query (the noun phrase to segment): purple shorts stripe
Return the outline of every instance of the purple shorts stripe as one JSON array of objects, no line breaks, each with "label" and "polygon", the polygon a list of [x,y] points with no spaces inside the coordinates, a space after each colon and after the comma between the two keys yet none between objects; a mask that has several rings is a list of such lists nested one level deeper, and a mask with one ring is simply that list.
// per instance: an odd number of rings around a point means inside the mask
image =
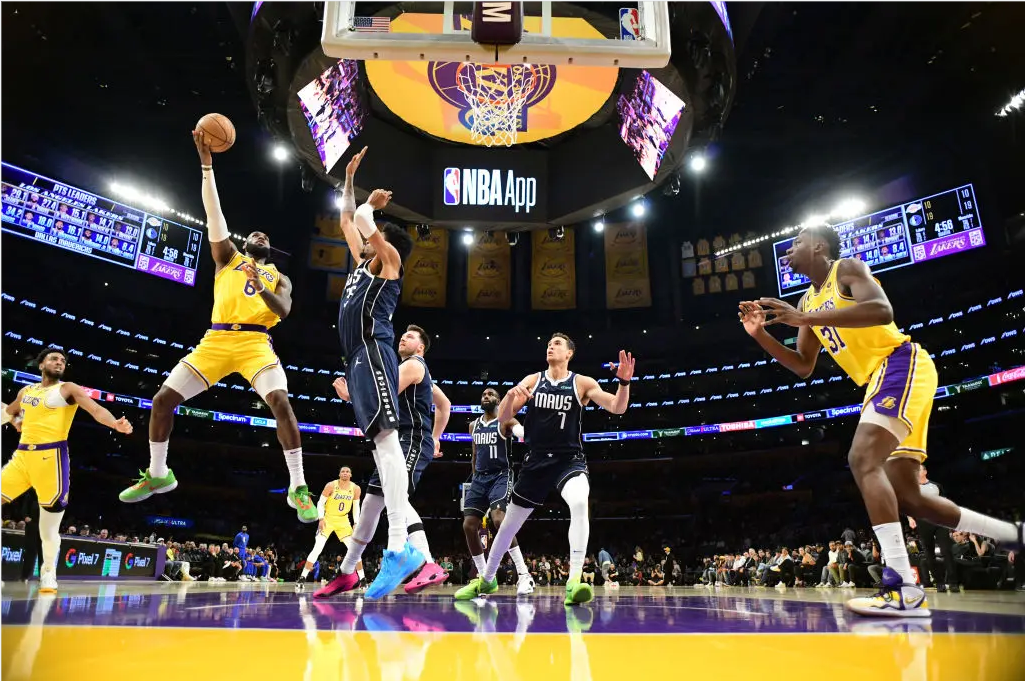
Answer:
[{"label": "purple shorts stripe", "polygon": [[68,445],[65,443],[59,447],[59,459],[58,464],[60,479],[58,497],[55,502],[51,501],[51,506],[55,503],[63,508],[67,506],[70,489],[70,458]]},{"label": "purple shorts stripe", "polygon": [[910,430],[913,426],[907,418],[905,412],[915,373],[915,361],[918,347],[910,343],[904,343],[893,351],[884,362],[876,389],[866,402],[870,402],[877,413],[901,420]]},{"label": "purple shorts stripe", "polygon": [[180,363],[184,365],[188,368],[198,377],[203,381],[207,388],[210,388],[210,383],[202,373],[194,366],[188,362],[184,360],[180,360]]}]

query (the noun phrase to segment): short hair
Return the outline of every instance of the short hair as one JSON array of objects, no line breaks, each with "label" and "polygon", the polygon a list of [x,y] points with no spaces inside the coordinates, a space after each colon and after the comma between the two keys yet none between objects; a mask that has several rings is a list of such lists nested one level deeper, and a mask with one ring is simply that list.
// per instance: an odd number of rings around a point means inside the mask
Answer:
[{"label": "short hair", "polygon": [[840,258],[840,243],[839,236],[835,229],[826,223],[822,223],[804,227],[801,231],[802,234],[808,235],[825,241],[828,247],[830,256],[834,259]]},{"label": "short hair", "polygon": [[67,361],[67,355],[62,349],[54,346],[48,346],[38,354],[36,361],[36,365],[39,366],[44,362],[48,355],[55,353],[60,354]]},{"label": "short hair", "polygon": [[559,338],[563,339],[566,343],[568,348],[575,353],[575,343],[569,336],[564,333],[560,332],[556,332],[552,334],[552,335],[550,340],[555,338]]},{"label": "short hair", "polygon": [[428,333],[421,327],[414,324],[408,325],[406,330],[414,332],[419,335],[424,346],[425,355],[430,348],[431,344],[431,339]]},{"label": "short hair", "polygon": [[397,250],[400,257],[400,261],[404,263],[411,253],[414,246],[414,240],[412,236],[409,232],[395,224],[390,222],[383,222],[379,228],[387,241]]}]

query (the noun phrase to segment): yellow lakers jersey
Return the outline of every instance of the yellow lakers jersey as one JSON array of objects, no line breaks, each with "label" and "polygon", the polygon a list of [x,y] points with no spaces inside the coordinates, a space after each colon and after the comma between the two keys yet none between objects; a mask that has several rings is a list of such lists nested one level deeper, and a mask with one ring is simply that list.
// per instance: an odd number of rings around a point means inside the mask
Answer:
[{"label": "yellow lakers jersey", "polygon": [[[214,301],[211,322],[216,323],[256,324],[270,328],[279,322],[280,318],[270,310],[257,291],[249,282],[242,268],[244,262],[255,262],[237,251],[227,265],[215,275],[214,290]],[[256,265],[263,284],[270,291],[275,291],[280,281],[281,275],[273,264]]]},{"label": "yellow lakers jersey", "polygon": [[[893,322],[885,325],[860,328],[843,328],[816,326],[811,327],[825,349],[857,385],[865,385],[873,373],[880,365],[897,347],[910,340],[909,336],[901,333]],[[846,308],[857,304],[854,299],[841,293],[837,278],[839,259],[833,265],[827,277],[818,291],[813,285],[808,290],[802,302],[802,310],[808,312]]]},{"label": "yellow lakers jersey", "polygon": [[66,441],[76,412],[78,408],[77,404],[68,404],[59,393],[61,382],[45,387],[40,383],[29,386],[25,389],[21,401],[21,407],[24,413],[20,440],[20,444],[39,444]]},{"label": "yellow lakers jersey", "polygon": [[352,508],[355,489],[355,487],[350,481],[348,489],[341,488],[341,483],[336,481],[330,498],[325,508],[325,519],[331,519],[348,521],[348,516]]}]

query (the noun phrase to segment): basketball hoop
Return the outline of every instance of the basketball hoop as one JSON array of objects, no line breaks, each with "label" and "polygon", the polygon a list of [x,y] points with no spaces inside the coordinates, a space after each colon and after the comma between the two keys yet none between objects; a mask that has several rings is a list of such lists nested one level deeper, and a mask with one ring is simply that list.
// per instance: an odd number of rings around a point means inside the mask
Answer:
[{"label": "basketball hoop", "polygon": [[472,142],[490,147],[498,145],[510,146],[516,143],[521,113],[536,84],[536,68],[530,64],[478,64],[466,62],[457,71],[458,86],[468,105],[471,127],[470,134]]}]

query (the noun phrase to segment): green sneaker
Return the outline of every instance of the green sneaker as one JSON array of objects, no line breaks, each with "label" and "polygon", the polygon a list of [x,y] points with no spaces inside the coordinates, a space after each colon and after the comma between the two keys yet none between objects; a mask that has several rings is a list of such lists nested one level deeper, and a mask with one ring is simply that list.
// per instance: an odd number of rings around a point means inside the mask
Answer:
[{"label": "green sneaker", "polygon": [[568,580],[566,587],[566,597],[564,604],[568,606],[590,602],[593,598],[593,589],[589,584],[581,582],[578,578]]},{"label": "green sneaker", "polygon": [[168,469],[166,476],[160,478],[152,477],[148,469],[140,472],[140,478],[135,484],[122,491],[118,496],[121,501],[127,503],[136,503],[147,499],[155,494],[162,494],[176,489],[177,482],[172,470]]},{"label": "green sneaker", "polygon": [[469,584],[456,591],[454,596],[456,600],[464,601],[472,599],[482,595],[494,594],[498,589],[497,578],[487,582],[482,577],[472,579]]},{"label": "green sneaker", "polygon": [[318,521],[318,512],[316,506],[312,501],[307,485],[302,485],[288,492],[287,502],[290,507],[297,510],[297,515],[299,520],[304,523],[312,523]]}]

